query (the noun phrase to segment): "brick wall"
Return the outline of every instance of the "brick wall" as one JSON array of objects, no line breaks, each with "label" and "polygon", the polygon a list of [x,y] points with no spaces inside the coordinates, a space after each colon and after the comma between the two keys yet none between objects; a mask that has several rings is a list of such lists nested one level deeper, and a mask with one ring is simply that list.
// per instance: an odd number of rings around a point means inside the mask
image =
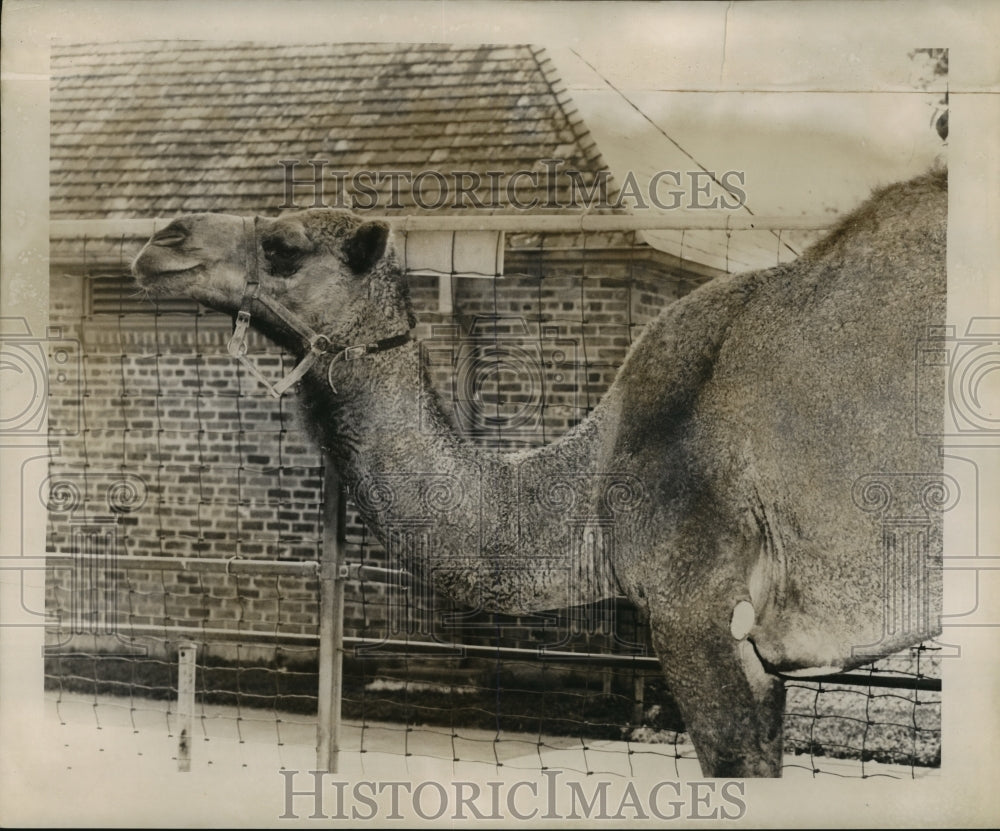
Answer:
[{"label": "brick wall", "polygon": [[[230,320],[214,314],[88,314],[90,281],[110,271],[65,264],[52,269],[50,322],[79,344],[82,370],[78,382],[51,382],[50,415],[51,448],[48,551],[67,556],[50,567],[47,605],[88,637],[107,626],[127,635],[138,627],[187,626],[294,637],[317,632],[318,588],[313,573],[252,576],[224,566],[211,571],[128,565],[136,557],[231,559],[317,560],[322,546],[322,465],[306,437],[292,398],[273,400],[226,354]],[[492,447],[516,447],[550,442],[584,417],[610,384],[631,342],[664,306],[698,282],[687,275],[662,270],[628,256],[549,254],[526,250],[509,252],[505,278],[452,278],[453,315],[438,312],[438,278],[410,277],[420,340],[455,356],[468,347],[470,329],[515,346],[519,355],[561,357],[560,379],[546,382],[544,402],[516,371],[501,371],[486,396],[499,413],[538,405],[536,428],[505,434],[476,423],[475,407],[453,404],[453,365],[434,363],[432,378],[458,426]],[[564,639],[564,646],[610,644],[610,608],[517,619],[480,615],[453,622],[446,599],[405,600],[421,593],[399,589],[393,578],[367,575],[346,585],[345,633],[372,638],[418,636],[428,627],[445,640],[500,640],[506,645],[534,646]],[[349,560],[375,566],[393,566],[349,505],[346,528]],[[87,572],[73,556],[80,550],[103,551],[93,530],[111,528],[116,547],[106,573]],[[292,363],[261,338],[251,339],[251,353],[263,371],[275,377]],[[623,641],[642,639],[642,628],[626,604],[616,604],[613,615]],[[406,604],[433,605],[430,613]]]}]

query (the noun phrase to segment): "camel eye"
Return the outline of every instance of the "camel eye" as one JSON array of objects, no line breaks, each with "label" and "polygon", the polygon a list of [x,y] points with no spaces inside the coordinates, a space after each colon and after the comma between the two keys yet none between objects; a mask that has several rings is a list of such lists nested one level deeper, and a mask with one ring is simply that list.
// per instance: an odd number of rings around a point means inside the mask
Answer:
[{"label": "camel eye", "polygon": [[262,246],[264,252],[267,257],[289,257],[292,253],[292,249],[283,241],[279,239],[270,239],[263,241]]},{"label": "camel eye", "polygon": [[270,273],[275,276],[289,277],[296,272],[303,258],[307,252],[302,240],[287,240],[284,235],[276,234],[262,239],[261,246],[265,257],[268,263]]},{"label": "camel eye", "polygon": [[285,277],[290,276],[297,270],[298,263],[301,257],[297,251],[279,240],[274,241],[265,241],[262,245],[265,257],[269,266],[269,270],[272,275]]}]

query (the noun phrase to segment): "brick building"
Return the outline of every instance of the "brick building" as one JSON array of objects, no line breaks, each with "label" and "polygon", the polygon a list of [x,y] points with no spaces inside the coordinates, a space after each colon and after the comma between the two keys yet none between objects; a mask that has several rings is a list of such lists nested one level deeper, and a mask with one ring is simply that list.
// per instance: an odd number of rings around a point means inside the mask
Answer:
[{"label": "brick building", "polygon": [[[282,563],[317,560],[323,535],[322,460],[308,442],[290,398],[273,400],[226,354],[230,320],[181,300],[152,304],[133,290],[127,266],[145,239],[134,224],[199,210],[262,215],[352,197],[357,207],[373,215],[550,214],[571,211],[578,197],[608,187],[608,199],[591,209],[616,212],[614,181],[544,51],[531,46],[210,44],[146,42],[65,46],[53,50],[51,157],[51,323],[79,349],[79,372],[52,367],[50,406],[49,550],[57,555],[48,580],[48,608],[62,620],[49,643],[66,645],[83,636],[110,650],[137,639],[156,653],[186,631],[226,655],[236,634],[306,643],[317,630],[318,590],[312,572],[239,568],[241,559]],[[571,383],[562,395],[539,401],[518,377],[490,378],[485,395],[501,415],[538,408],[528,428],[485,428],[463,400],[453,410],[457,428],[492,446],[515,447],[550,441],[581,420],[609,385],[631,341],[664,305],[720,271],[712,265],[652,247],[633,234],[544,235],[536,233],[464,235],[402,234],[420,338],[460,340],[486,328],[532,350],[549,337],[571,344]],[[586,612],[513,621],[475,614],[442,615],[448,604],[432,597],[433,612],[419,608],[384,552],[347,506],[348,559],[373,567],[347,585],[345,620],[348,636],[497,640],[510,645],[614,643],[604,615],[596,626]],[[257,339],[251,349],[261,370],[277,376],[290,359]],[[452,366],[439,366],[432,375],[447,402],[456,398]],[[474,248],[482,268],[456,264],[456,250]],[[105,552],[100,574],[75,554]],[[620,640],[636,641],[640,630],[632,623]]]}]

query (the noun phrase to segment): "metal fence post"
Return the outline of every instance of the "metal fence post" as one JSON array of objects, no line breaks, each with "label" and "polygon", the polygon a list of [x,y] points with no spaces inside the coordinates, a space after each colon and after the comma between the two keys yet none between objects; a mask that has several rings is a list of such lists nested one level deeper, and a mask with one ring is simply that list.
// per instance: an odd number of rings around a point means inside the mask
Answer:
[{"label": "metal fence post", "polygon": [[317,769],[334,773],[338,772],[341,724],[344,586],[346,565],[344,561],[344,500],[339,473],[327,457],[324,467],[323,544],[319,575],[320,590],[318,723],[317,740]]}]

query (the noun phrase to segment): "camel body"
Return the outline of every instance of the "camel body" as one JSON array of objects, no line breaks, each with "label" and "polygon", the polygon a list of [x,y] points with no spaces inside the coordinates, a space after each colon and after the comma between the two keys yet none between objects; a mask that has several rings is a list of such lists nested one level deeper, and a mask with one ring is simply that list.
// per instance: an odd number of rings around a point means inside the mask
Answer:
[{"label": "camel body", "polygon": [[[881,190],[794,263],[711,281],[665,309],[634,344],[610,389],[585,421],[555,442],[534,450],[498,455],[474,446],[456,433],[432,392],[413,341],[353,358],[342,347],[392,341],[413,325],[407,290],[382,223],[364,221],[344,211],[314,210],[254,221],[209,213],[180,217],[153,237],[133,263],[138,282],[151,293],[189,296],[227,313],[249,309],[253,327],[311,362],[302,380],[301,399],[313,437],[344,474],[364,520],[384,543],[404,552],[436,589],[474,608],[511,613],[562,608],[624,594],[648,617],[654,646],[707,776],[780,776],[785,674],[822,674],[858,665],[934,636],[939,630],[941,527],[937,501],[942,479],[938,443],[915,427],[942,420],[944,384],[915,373],[919,342],[945,319],[946,172],[939,171]],[[918,504],[926,520],[909,542],[892,543],[886,524],[888,504]],[[260,299],[269,297],[322,337],[320,351],[279,313]],[[249,275],[256,274],[255,297],[246,292]]]}]

